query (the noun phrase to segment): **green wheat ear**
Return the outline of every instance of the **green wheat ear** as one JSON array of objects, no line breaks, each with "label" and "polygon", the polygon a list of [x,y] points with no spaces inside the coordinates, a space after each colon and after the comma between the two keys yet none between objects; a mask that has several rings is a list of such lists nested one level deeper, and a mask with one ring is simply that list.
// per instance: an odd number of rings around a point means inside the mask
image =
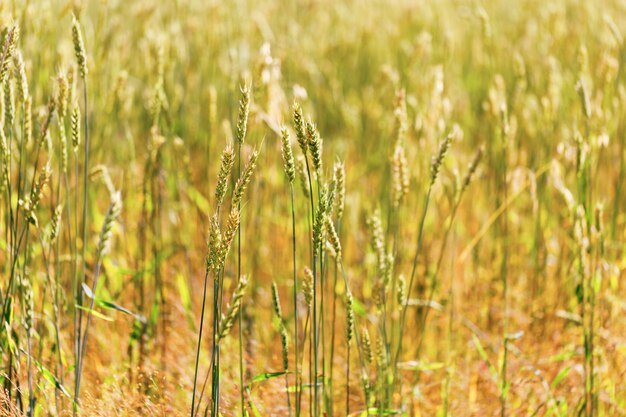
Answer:
[{"label": "green wheat ear", "polygon": [[341,262],[342,256],[342,250],[340,240],[336,230],[332,221],[327,216],[326,225],[326,230],[337,262]]},{"label": "green wheat ear", "polygon": [[310,120],[306,124],[306,132],[308,144],[308,147],[311,151],[313,161],[313,165],[318,178],[321,174],[322,168],[322,140],[316,127]]},{"label": "green wheat ear", "polygon": [[220,262],[220,256],[222,249],[222,235],[217,214],[215,214],[210,218],[209,232],[209,236],[207,244],[207,249],[206,264],[207,270],[212,271],[216,273],[215,279],[217,279],[217,272],[219,270]]},{"label": "green wheat ear", "polygon": [[111,196],[111,204],[105,217],[100,236],[96,249],[97,257],[101,258],[110,251],[110,244],[112,236],[113,226],[120,216],[122,205],[121,195],[117,192]]},{"label": "green wheat ear", "polygon": [[238,206],[241,202],[244,193],[251,180],[252,174],[256,166],[257,161],[259,154],[255,148],[250,156],[248,162],[236,184],[233,192],[232,203],[233,206]]},{"label": "green wheat ear", "polygon": [[272,281],[272,302],[274,310],[276,317],[282,321],[283,316],[282,315],[282,311],[280,303],[279,294],[277,285],[275,281]]},{"label": "green wheat ear", "polygon": [[221,318],[219,325],[219,329],[218,340],[220,340],[227,336],[234,323],[234,321],[238,314],[244,294],[248,285],[247,277],[245,275],[240,277],[240,278],[233,294],[230,304],[228,305],[226,315]]},{"label": "green wheat ear", "polygon": [[288,370],[289,366],[289,363],[288,359],[289,355],[288,340],[288,335],[286,327],[285,327],[284,323],[282,323],[280,328],[281,346],[282,351],[282,355],[283,369]]},{"label": "green wheat ear", "polygon": [[81,125],[80,108],[76,103],[73,107],[71,117],[71,140],[74,153],[77,154],[80,143],[81,133],[80,135]]},{"label": "green wheat ear", "polygon": [[62,219],[61,219],[63,207],[64,205],[60,204],[56,206],[50,225],[50,232],[48,238],[49,242],[52,243],[57,239],[61,225]]},{"label": "green wheat ear", "polygon": [[228,187],[228,183],[230,176],[231,171],[234,164],[235,157],[234,156],[234,150],[232,145],[228,144],[224,149],[221,157],[221,161],[216,188],[215,195],[216,199],[216,203],[218,207],[222,205]]},{"label": "green wheat ear", "polygon": [[337,161],[334,166],[333,170],[336,183],[335,190],[336,188],[336,196],[334,202],[334,209],[337,221],[340,221],[343,217],[345,206],[346,190],[345,167],[343,162]]},{"label": "green wheat ear", "polygon": [[431,164],[431,172],[430,170],[431,178],[431,185],[435,183],[438,177],[440,170],[448,151],[452,141],[454,138],[454,133],[449,133],[444,139],[441,143],[439,147],[438,151],[433,158]]},{"label": "green wheat ear", "polygon": [[325,240],[325,233],[326,229],[325,227],[327,215],[328,205],[328,187],[324,186],[322,190],[320,195],[318,209],[316,210],[316,214],[313,225],[313,241],[314,251],[315,255],[319,256],[321,249],[321,245]]},{"label": "green wheat ear", "polygon": [[218,255],[218,269],[224,268],[226,261],[227,256],[229,252],[235,237],[236,233],[239,228],[241,219],[240,213],[237,207],[232,207],[224,230],[220,247]]},{"label": "green wheat ear", "polygon": [[8,79],[4,84],[3,91],[4,89],[3,99],[4,97],[4,126],[10,128],[13,126],[14,119],[15,115],[15,105],[14,100],[13,85]]},{"label": "green wheat ear", "polygon": [[23,104],[29,95],[29,91],[28,80],[26,74],[26,70],[25,65],[22,54],[20,50],[16,50],[14,56],[14,61],[15,69],[17,76],[18,80],[17,84],[18,90],[19,101]]},{"label": "green wheat ear", "polygon": [[309,148],[308,140],[306,130],[303,113],[301,108],[298,103],[294,103],[293,108],[293,122],[296,133],[298,143],[302,151],[303,155],[307,156],[306,155]]},{"label": "green wheat ear", "polygon": [[363,352],[363,356],[368,365],[374,361],[374,357],[369,333],[366,327],[362,327],[361,338]]},{"label": "green wheat ear", "polygon": [[354,335],[355,327],[355,321],[353,303],[353,298],[352,294],[349,290],[346,294],[346,299],[347,321],[347,340],[349,344]]},{"label": "green wheat ear", "polygon": [[237,140],[239,144],[243,144],[246,137],[249,112],[250,96],[250,89],[247,85],[243,85],[240,90],[241,94],[238,117],[236,132]]},{"label": "green wheat ear", "polygon": [[79,21],[78,20],[75,15],[72,15],[72,36],[75,54],[81,78],[85,79],[88,73],[86,52]]},{"label": "green wheat ear", "polygon": [[4,84],[8,75],[9,71],[8,71],[11,58],[16,49],[17,44],[19,37],[20,30],[18,25],[14,25],[9,28],[6,31],[3,35],[2,43],[0,45],[0,84]]},{"label": "green wheat ear", "polygon": [[292,149],[290,136],[288,131],[285,127],[281,127],[281,141],[282,145],[281,149],[285,172],[290,183],[293,184],[295,177],[295,163]]}]

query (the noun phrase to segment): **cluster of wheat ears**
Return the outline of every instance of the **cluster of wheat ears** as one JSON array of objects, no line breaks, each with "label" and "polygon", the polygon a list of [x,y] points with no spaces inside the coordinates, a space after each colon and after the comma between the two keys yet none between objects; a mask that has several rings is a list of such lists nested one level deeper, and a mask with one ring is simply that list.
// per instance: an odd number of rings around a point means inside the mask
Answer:
[{"label": "cluster of wheat ears", "polygon": [[[84,42],[85,28],[68,9],[62,14],[74,54],[69,60],[27,56],[21,18],[0,21],[0,400],[0,415],[76,415],[124,415],[253,416],[524,415],[625,415],[626,392],[619,384],[626,366],[621,317],[624,307],[622,276],[624,227],[621,190],[625,173],[623,61],[626,49],[620,29],[609,15],[602,20],[611,46],[597,72],[584,45],[576,48],[577,70],[565,74],[551,59],[545,84],[517,52],[501,76],[497,68],[504,58],[486,10],[475,8],[480,30],[464,62],[479,67],[459,76],[462,92],[449,98],[442,64],[429,66],[426,93],[413,94],[406,75],[383,65],[380,95],[357,75],[340,71],[320,94],[297,85],[291,98],[281,86],[281,65],[264,42],[255,74],[231,76],[228,85],[209,88],[204,108],[194,118],[185,116],[192,91],[174,82],[177,69],[195,86],[203,84],[202,75],[168,60],[176,53],[194,61],[183,40],[169,43],[158,36],[144,47],[151,60],[145,80],[120,70],[104,94],[99,76],[110,76],[106,61],[121,53]],[[423,31],[411,40],[416,46],[398,66],[432,58],[433,39]],[[351,35],[341,33],[330,66],[341,67],[342,49]],[[367,36],[362,37],[364,56],[377,56],[383,48]],[[138,22],[157,8],[146,1],[131,10]],[[355,138],[331,138],[342,124],[352,126]],[[566,38],[557,22],[552,35],[565,51]],[[211,140],[182,140],[198,131],[207,131]],[[142,87],[144,108],[138,104],[131,84]],[[359,90],[334,106],[333,101],[355,85]],[[57,75],[40,68],[40,63],[56,62]],[[259,32],[272,31],[257,14]],[[393,39],[394,30],[380,27],[386,39]],[[369,75],[365,57],[355,65]],[[410,46],[397,42],[398,57]],[[559,145],[540,141],[553,134]],[[383,106],[372,98],[391,97]],[[185,6],[166,6],[174,14]],[[312,66],[303,55],[297,64]],[[478,102],[479,111],[463,109]],[[92,56],[100,68],[92,71]]]}]

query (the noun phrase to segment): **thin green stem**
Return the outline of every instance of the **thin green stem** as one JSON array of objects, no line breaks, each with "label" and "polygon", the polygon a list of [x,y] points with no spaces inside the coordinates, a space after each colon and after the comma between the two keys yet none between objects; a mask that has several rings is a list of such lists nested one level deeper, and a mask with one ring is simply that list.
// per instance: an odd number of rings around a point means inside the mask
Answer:
[{"label": "thin green stem", "polygon": [[[77,305],[82,306],[82,294],[81,285],[86,281],[86,272],[87,268],[86,261],[87,237],[88,229],[87,224],[88,202],[88,181],[89,159],[89,128],[88,105],[87,80],[83,77],[84,133],[85,138],[84,145],[83,188],[82,232],[82,251],[81,255],[82,263],[82,268],[81,281],[77,286]],[[76,374],[74,406],[73,415],[76,416],[78,412],[81,377],[83,347],[80,343],[80,336],[82,332],[82,311],[78,311],[78,328],[76,329],[78,341],[77,346],[77,358],[75,373]]]},{"label": "thin green stem", "polygon": [[295,413],[296,417],[299,417],[300,413],[299,394],[299,390],[301,389],[300,382],[300,377],[298,365],[299,361],[298,326],[298,313],[297,296],[298,292],[297,279],[297,260],[295,222],[294,191],[293,184],[290,184],[291,204],[292,226],[292,237],[293,259],[293,297],[294,319],[294,334],[295,356],[295,376],[296,380],[295,389]]},{"label": "thin green stem", "polygon": [[421,251],[423,243],[423,231],[425,220],[429,205],[432,188],[432,181],[424,198],[424,206],[418,227],[418,231],[416,251],[414,256],[412,270],[407,290],[407,296],[402,310],[400,319],[398,343],[396,349],[394,361],[393,372],[394,384],[396,384],[398,379],[397,369],[402,350],[403,344],[404,328],[409,301],[413,286],[418,263],[419,255]]},{"label": "thin green stem", "polygon": [[350,405],[349,403],[350,395],[350,343],[348,340],[347,348],[346,369],[346,416],[350,416]]},{"label": "thin green stem", "polygon": [[[243,346],[243,322],[242,318],[243,312],[243,300],[241,300],[241,304],[237,315],[239,327],[238,331],[239,347],[239,366],[240,388],[241,416],[245,417],[245,410],[244,385],[244,369]],[[237,232],[237,278],[240,279],[241,275],[241,232],[243,219],[240,214],[240,222]],[[241,141],[238,144],[238,177],[241,177]],[[238,207],[239,213],[241,213],[241,202],[239,202]]]},{"label": "thin green stem", "polygon": [[212,384],[211,397],[212,401],[211,404],[212,416],[217,416],[219,408],[219,395],[218,391],[219,379],[219,372],[218,355],[219,345],[217,341],[217,335],[219,323],[219,303],[220,271],[214,280],[213,295],[213,328],[212,341],[213,345],[212,360]]},{"label": "thin green stem", "polygon": [[207,286],[209,274],[208,267],[205,273],[202,303],[200,323],[198,335],[198,339],[196,356],[193,387],[192,398],[191,410],[190,417],[194,417],[195,413],[195,404],[196,392],[197,380],[199,365],[199,358],[201,349],[201,345],[203,328],[204,316],[206,300]]},{"label": "thin green stem", "polygon": [[314,356],[313,361],[313,387],[314,391],[313,414],[314,417],[318,417],[318,384],[317,380],[318,376],[318,342],[317,319],[317,254],[314,254],[313,261],[313,313],[312,318],[313,340],[313,352]]}]

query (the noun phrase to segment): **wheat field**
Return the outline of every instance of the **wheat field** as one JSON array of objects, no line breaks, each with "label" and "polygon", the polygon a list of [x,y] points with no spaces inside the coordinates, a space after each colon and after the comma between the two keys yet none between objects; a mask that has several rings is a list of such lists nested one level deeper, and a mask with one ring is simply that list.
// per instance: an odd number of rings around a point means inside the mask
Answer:
[{"label": "wheat field", "polygon": [[1,0],[0,17],[0,415],[12,416],[286,416],[290,417],[377,416],[626,416],[626,228],[624,184],[626,177],[626,3],[619,0],[293,0]]}]

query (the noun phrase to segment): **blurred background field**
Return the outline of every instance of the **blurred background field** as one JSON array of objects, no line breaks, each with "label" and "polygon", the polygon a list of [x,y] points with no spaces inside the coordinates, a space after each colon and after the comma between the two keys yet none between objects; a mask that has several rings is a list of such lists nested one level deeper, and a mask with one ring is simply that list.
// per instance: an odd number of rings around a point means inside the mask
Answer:
[{"label": "blurred background field", "polygon": [[[339,162],[345,167],[345,207],[342,218],[332,217],[342,246],[342,263],[330,252],[324,258],[325,326],[321,342],[319,415],[346,415],[346,363],[351,362],[349,413],[359,415],[453,416],[626,415],[626,326],[624,181],[626,172],[625,3],[621,1],[309,0],[171,0],[7,0],[0,2],[0,27],[20,27],[15,50],[22,54],[32,105],[32,140],[25,141],[19,71],[12,53],[2,91],[4,133],[11,176],[0,198],[0,297],[4,314],[0,345],[4,409],[19,415],[71,415],[75,388],[75,267],[77,248],[84,247],[74,215],[83,207],[83,144],[74,154],[70,138],[72,108],[88,116],[90,148],[85,281],[90,287],[98,264],[102,263],[94,307],[84,357],[80,413],[87,415],[190,415],[210,222],[216,206],[215,191],[223,148],[236,143],[242,85],[250,87],[249,120],[241,151],[243,167],[255,148],[260,154],[241,205],[241,270],[249,279],[242,306],[244,383],[263,373],[283,371],[280,326],[289,333],[288,391],[283,374],[254,384],[243,393],[249,415],[278,416],[296,415],[291,195],[281,153],[281,126],[287,126],[296,158],[302,154],[293,121],[293,103],[298,102],[323,139],[323,164],[313,186],[332,179]],[[294,183],[299,325],[301,333],[308,312],[303,287],[305,266],[311,267],[311,204],[298,175]],[[220,413],[225,416],[241,415],[238,322],[220,344]],[[27,240],[14,252],[10,217],[18,208],[19,175],[27,193],[48,160],[53,171],[36,210],[37,223],[26,227]],[[341,270],[351,283],[357,334],[369,331],[375,361],[362,365],[355,340],[348,360],[346,293]],[[121,192],[121,212],[112,230],[109,253],[99,258],[96,250],[114,190]],[[200,387],[211,365],[212,282],[210,276],[198,381]],[[87,107],[72,37],[72,13],[80,23],[87,59]],[[237,250],[232,247],[223,271],[224,310],[237,284]],[[403,307],[395,291],[401,275],[408,286],[416,256],[414,283],[408,290],[405,329],[400,330]],[[309,384],[309,334],[299,338],[304,384]],[[272,305],[272,280],[278,285],[283,317],[278,321]],[[58,204],[64,212],[56,241],[48,238]],[[436,176],[431,172],[447,136],[452,140]],[[462,183],[478,150],[483,154],[467,187]],[[301,415],[311,414],[310,385],[303,390]],[[50,98],[57,98],[53,122],[47,127]],[[423,245],[416,258],[418,231],[423,215]],[[63,145],[70,157],[66,176],[62,175]],[[363,390],[361,371],[368,375],[371,391]],[[237,178],[236,167],[229,179],[228,199]],[[210,388],[196,399],[205,409]],[[60,124],[67,128],[67,144],[62,145]],[[64,82],[71,94],[62,97]]]}]

